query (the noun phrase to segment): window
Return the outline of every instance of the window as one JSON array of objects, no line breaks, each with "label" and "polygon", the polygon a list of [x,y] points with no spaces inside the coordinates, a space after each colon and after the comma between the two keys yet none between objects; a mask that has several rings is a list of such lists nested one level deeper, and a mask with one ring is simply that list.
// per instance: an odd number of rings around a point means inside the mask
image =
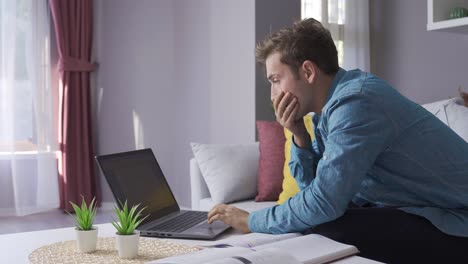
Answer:
[{"label": "window", "polygon": [[59,197],[57,175],[57,162],[55,153],[57,138],[54,132],[52,119],[53,115],[52,97],[50,81],[50,17],[48,9],[47,0],[0,0],[0,160],[4,166],[0,166],[0,192],[2,196],[2,202],[0,206],[0,216],[8,216],[13,215],[20,216],[48,210],[59,206]]},{"label": "window", "polygon": [[47,7],[41,6],[38,0],[2,0],[0,4],[0,152],[13,152],[45,150],[51,151],[51,140],[44,140],[44,135],[52,132],[51,121],[50,65],[48,16],[44,17],[44,11]]},{"label": "window", "polygon": [[341,66],[343,65],[344,43],[344,34],[345,12],[345,0],[301,0],[301,15],[302,19],[309,18],[313,18],[321,22],[330,32],[337,48],[339,65]]}]

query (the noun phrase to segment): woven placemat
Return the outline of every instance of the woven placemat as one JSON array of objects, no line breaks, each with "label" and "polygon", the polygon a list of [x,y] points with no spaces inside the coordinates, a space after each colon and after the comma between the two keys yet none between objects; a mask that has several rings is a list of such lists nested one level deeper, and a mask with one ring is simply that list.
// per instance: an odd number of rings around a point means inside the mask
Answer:
[{"label": "woven placemat", "polygon": [[137,258],[131,259],[120,259],[115,245],[116,241],[116,237],[109,237],[103,238],[99,237],[97,244],[97,250],[92,253],[78,253],[76,249],[76,240],[65,241],[52,244],[41,247],[33,251],[29,256],[29,261],[32,263],[93,263],[142,263],[171,256],[198,251],[199,248],[185,245],[172,243],[168,241],[160,239],[140,238],[139,245],[139,250]]}]

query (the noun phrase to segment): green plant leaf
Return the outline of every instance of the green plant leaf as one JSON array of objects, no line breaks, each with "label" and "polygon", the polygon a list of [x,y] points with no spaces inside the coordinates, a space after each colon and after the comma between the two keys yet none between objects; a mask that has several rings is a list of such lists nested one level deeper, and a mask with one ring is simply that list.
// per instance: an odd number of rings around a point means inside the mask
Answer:
[{"label": "green plant leaf", "polygon": [[[82,196],[82,201],[81,206],[79,206],[74,203],[70,201],[70,203],[72,206],[75,212],[76,216],[76,226],[78,230],[91,230],[93,225],[94,218],[96,214],[97,210],[97,205],[95,201],[95,197],[93,198],[91,202],[88,207],[85,201],[84,196]],[[67,213],[71,215],[68,211]]]},{"label": "green plant leaf", "polygon": [[123,205],[120,200],[119,202],[122,208],[114,207],[114,211],[119,221],[118,224],[114,218],[112,223],[120,235],[131,235],[138,226],[148,215],[141,219],[142,212],[146,207],[143,208],[137,212],[137,210],[140,204],[132,206],[129,211],[127,200]]}]

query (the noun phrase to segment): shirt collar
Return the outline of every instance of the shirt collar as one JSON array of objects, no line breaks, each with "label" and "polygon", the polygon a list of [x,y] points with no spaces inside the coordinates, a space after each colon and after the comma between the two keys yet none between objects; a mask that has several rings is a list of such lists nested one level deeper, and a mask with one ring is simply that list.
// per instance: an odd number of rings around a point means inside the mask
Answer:
[{"label": "shirt collar", "polygon": [[334,92],[337,86],[340,82],[343,77],[346,73],[347,71],[340,67],[336,74],[330,87],[328,93],[325,104],[330,100],[333,95]]}]

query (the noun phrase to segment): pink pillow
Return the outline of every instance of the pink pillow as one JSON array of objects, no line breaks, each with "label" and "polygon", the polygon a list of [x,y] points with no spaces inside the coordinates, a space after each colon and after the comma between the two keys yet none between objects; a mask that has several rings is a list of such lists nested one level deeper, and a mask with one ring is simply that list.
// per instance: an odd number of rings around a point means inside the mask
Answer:
[{"label": "pink pillow", "polygon": [[257,131],[258,131],[260,155],[259,162],[257,185],[257,191],[258,193],[255,199],[256,202],[265,201],[277,201],[280,193],[282,192],[283,172],[284,160],[285,162],[284,149],[285,139],[283,127],[276,121],[271,122],[269,121],[256,121]]}]

